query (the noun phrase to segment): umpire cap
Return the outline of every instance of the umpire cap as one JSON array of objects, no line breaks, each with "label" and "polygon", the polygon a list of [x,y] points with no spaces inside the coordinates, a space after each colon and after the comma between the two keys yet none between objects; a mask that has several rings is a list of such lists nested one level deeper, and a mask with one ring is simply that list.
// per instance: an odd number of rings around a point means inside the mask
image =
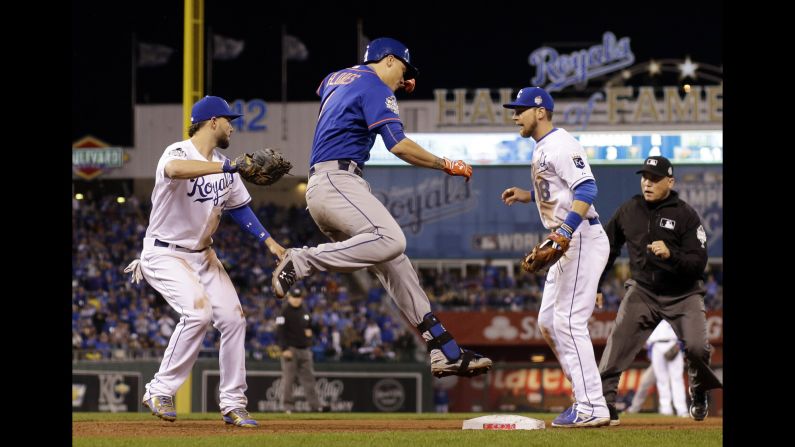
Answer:
[{"label": "umpire cap", "polygon": [[415,78],[418,74],[418,69],[410,63],[410,56],[409,49],[402,43],[398,40],[386,37],[382,37],[374,40],[369,43],[365,51],[363,63],[377,62],[390,54],[403,62],[407,67],[405,79],[410,79]]},{"label": "umpire cap", "polygon": [[635,173],[637,174],[641,174],[645,172],[661,177],[673,177],[673,167],[671,163],[667,158],[660,156],[651,156],[646,159],[642,168]]}]

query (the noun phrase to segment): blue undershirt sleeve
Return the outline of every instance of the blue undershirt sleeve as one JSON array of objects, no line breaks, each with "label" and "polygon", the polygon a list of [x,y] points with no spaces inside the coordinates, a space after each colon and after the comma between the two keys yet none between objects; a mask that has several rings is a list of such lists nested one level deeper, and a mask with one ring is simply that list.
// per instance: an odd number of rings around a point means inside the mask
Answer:
[{"label": "blue undershirt sleeve", "polygon": [[[582,201],[590,205],[593,204],[597,194],[597,187],[595,181],[589,179],[579,184],[574,190],[573,200],[577,200]],[[568,214],[562,226],[566,231],[568,238],[578,227],[584,218],[572,210]]]},{"label": "blue undershirt sleeve", "polygon": [[233,209],[229,210],[229,213],[238,224],[245,230],[256,237],[259,241],[263,241],[271,236],[264,227],[248,205],[246,205]]}]

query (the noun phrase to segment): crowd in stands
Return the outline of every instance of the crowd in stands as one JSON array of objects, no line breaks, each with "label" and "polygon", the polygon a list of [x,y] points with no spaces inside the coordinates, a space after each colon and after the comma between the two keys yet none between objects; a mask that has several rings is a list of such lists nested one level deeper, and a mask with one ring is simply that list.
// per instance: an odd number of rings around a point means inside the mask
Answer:
[{"label": "crowd in stands", "polygon": [[[545,278],[545,274],[536,274],[525,272],[515,265],[513,278],[507,274],[506,269],[493,266],[487,258],[483,269],[477,269],[463,278],[449,270],[441,272],[431,269],[420,269],[419,275],[434,310],[482,311],[487,310],[520,311],[539,311]],[[595,312],[616,312],[625,293],[624,282],[630,277],[627,263],[617,262],[615,267],[608,274],[601,285],[604,301],[603,308],[595,308]],[[718,264],[707,265],[705,304],[707,310],[722,309],[723,298],[722,277],[722,267]]]},{"label": "crowd in stands", "polygon": [[[122,269],[140,254],[151,204],[133,198],[118,204],[114,195],[96,199],[74,200],[72,218],[72,344],[76,359],[158,358],[163,353],[179,317],[159,294],[144,281],[137,285],[131,283]],[[305,304],[310,311],[315,337],[314,352],[316,361],[354,360],[385,361],[410,361],[418,358],[418,340],[378,282],[369,290],[360,292],[349,274],[319,273],[303,280],[302,285],[306,291]],[[275,338],[275,320],[284,302],[275,298],[270,288],[271,273],[277,260],[229,217],[224,217],[214,237],[213,246],[235,285],[247,320],[246,353],[252,359],[277,359],[280,352]],[[513,278],[502,268],[497,268],[487,262],[481,270],[464,279],[431,270],[421,270],[420,276],[434,310],[475,310],[538,311],[545,277],[523,272],[517,268]],[[252,207],[267,229],[285,247],[316,245],[326,241],[305,209],[271,205]],[[610,275],[603,286],[605,297],[604,311],[616,311],[624,292],[621,268],[618,274]],[[720,308],[722,304],[721,270],[715,267],[708,275],[706,304],[708,309]],[[200,356],[217,356],[220,341],[216,329],[209,327]]]}]

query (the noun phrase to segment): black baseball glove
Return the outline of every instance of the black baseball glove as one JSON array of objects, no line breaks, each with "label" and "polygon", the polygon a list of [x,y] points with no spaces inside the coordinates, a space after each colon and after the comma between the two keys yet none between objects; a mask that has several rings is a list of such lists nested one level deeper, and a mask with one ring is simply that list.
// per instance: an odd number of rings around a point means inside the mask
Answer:
[{"label": "black baseball glove", "polygon": [[278,150],[270,148],[259,149],[252,154],[244,154],[236,158],[231,164],[237,168],[237,172],[247,181],[259,185],[270,185],[278,181],[291,170],[292,165]]}]

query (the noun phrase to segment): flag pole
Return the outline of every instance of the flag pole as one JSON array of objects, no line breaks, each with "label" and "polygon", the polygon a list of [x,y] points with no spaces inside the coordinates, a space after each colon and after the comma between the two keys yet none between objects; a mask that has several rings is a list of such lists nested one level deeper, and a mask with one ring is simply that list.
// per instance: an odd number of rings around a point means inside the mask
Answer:
[{"label": "flag pole", "polygon": [[363,45],[363,21],[361,17],[357,17],[357,57],[356,64],[363,62],[363,50],[364,52]]},{"label": "flag pole", "polygon": [[207,28],[206,48],[205,63],[206,67],[206,71],[205,80],[206,78],[205,86],[206,86],[204,94],[207,95],[212,95],[212,75],[214,52],[214,38],[212,28],[211,26]]},{"label": "flag pole", "polygon": [[131,129],[132,137],[131,141],[133,148],[135,145],[135,110],[137,98],[137,66],[138,62],[137,53],[137,37],[135,32],[133,32],[131,42],[131,106],[132,110],[131,119]]},{"label": "flag pole", "polygon": [[286,24],[282,24],[281,31],[281,49],[282,47],[281,56],[282,70],[281,74],[282,80],[282,140],[287,141],[287,68],[286,45]]}]

